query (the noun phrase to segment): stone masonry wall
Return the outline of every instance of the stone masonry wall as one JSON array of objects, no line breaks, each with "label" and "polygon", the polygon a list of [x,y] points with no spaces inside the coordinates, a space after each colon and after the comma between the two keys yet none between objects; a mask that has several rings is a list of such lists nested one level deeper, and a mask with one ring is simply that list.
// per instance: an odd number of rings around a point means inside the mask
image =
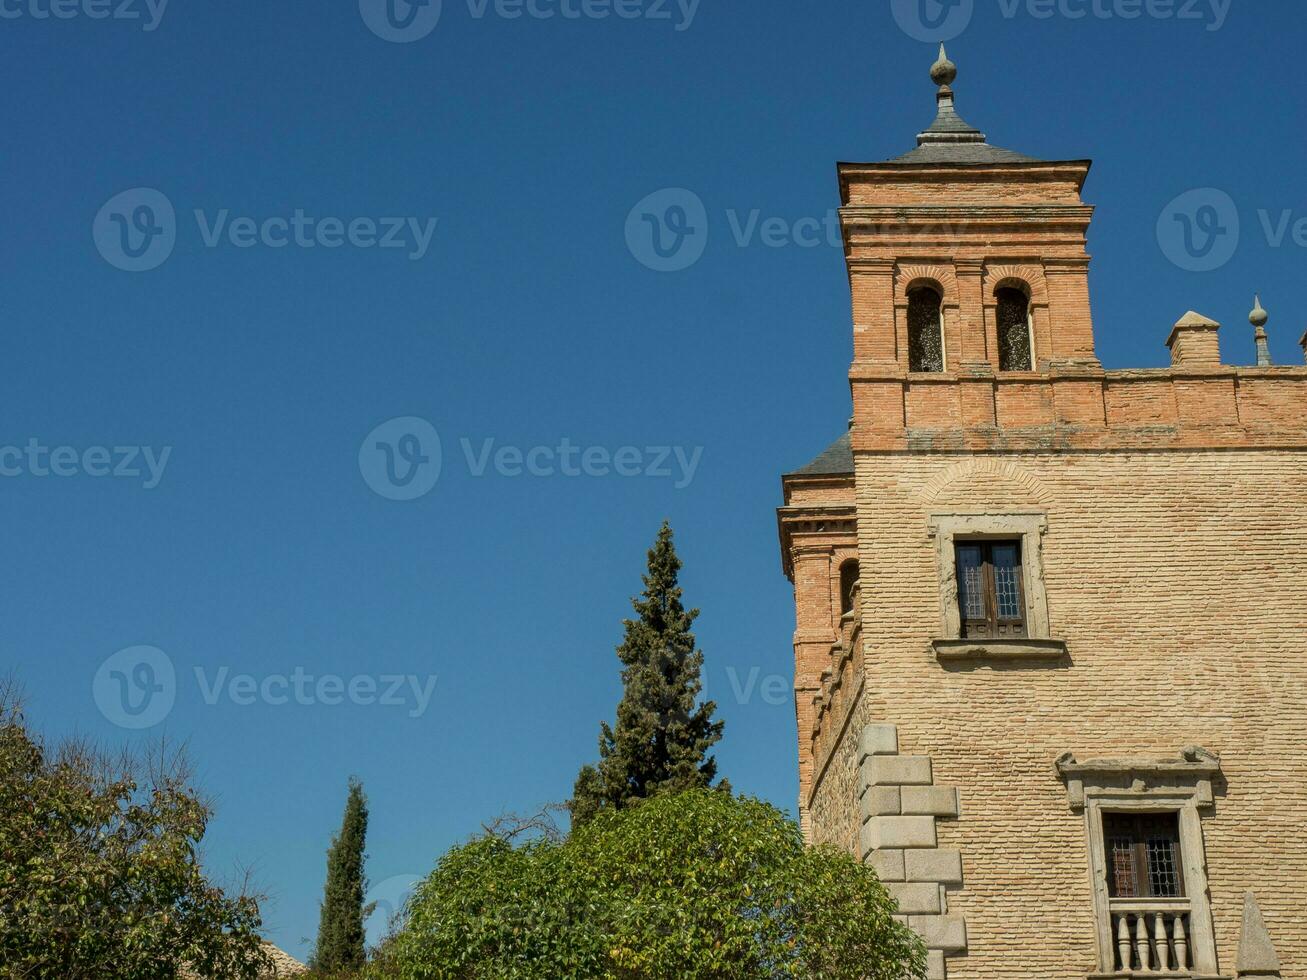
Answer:
[{"label": "stone masonry wall", "polygon": [[[1215,808],[1202,818],[1221,972],[1233,975],[1244,891],[1254,888],[1289,980],[1307,980],[1307,515],[1307,451],[1226,451],[1029,453],[987,457],[938,454],[858,454],[856,476],[867,680],[865,698],[812,802],[813,839],[852,847],[859,821],[856,745],[866,723],[896,725],[901,754],[932,759],[935,784],[959,789],[962,819],[938,822],[938,847],[961,851],[964,883],[948,894],[948,910],[965,919],[969,952],[947,961],[950,980],[1081,980],[1098,969],[1084,815],[1072,812],[1054,761],[1069,750],[1080,758],[1173,757],[1194,743],[1219,754],[1228,785],[1217,785]],[[1046,514],[1043,560],[1052,636],[1069,644],[1069,662],[1039,665],[940,665],[929,644],[941,635],[939,578],[929,514],[1004,511]]]},{"label": "stone masonry wall", "polygon": [[858,749],[859,734],[870,721],[868,702],[865,698],[854,710],[851,720],[837,747],[832,750],[830,761],[817,784],[809,810],[813,844],[831,844],[860,858],[859,835],[862,821],[858,809],[859,786]]}]

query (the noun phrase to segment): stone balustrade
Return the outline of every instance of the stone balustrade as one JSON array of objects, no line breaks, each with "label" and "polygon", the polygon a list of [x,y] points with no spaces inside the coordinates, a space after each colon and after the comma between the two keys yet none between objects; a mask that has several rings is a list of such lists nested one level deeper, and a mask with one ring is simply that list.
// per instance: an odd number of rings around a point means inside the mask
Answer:
[{"label": "stone balustrade", "polygon": [[1117,968],[1120,976],[1187,977],[1192,975],[1189,934],[1190,902],[1186,899],[1112,899],[1110,905],[1113,934],[1116,938]]}]

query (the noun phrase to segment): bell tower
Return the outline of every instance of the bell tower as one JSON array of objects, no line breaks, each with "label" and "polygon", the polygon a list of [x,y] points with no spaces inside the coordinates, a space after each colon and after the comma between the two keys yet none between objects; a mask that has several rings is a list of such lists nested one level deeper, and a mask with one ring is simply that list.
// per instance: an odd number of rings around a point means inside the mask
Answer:
[{"label": "bell tower", "polygon": [[1069,424],[1077,422],[1079,387],[1100,385],[1101,367],[1095,353],[1088,289],[1086,236],[1093,210],[1080,199],[1089,161],[1046,162],[993,146],[957,113],[953,87],[958,70],[942,47],[930,75],[937,87],[937,115],[910,152],[881,164],[840,163],[841,217],[853,304],[854,362],[851,371],[857,448],[906,449],[911,431],[970,444],[1006,424],[1021,425],[1021,402],[1029,398],[1028,382],[1037,381],[1042,392],[1053,378]]}]

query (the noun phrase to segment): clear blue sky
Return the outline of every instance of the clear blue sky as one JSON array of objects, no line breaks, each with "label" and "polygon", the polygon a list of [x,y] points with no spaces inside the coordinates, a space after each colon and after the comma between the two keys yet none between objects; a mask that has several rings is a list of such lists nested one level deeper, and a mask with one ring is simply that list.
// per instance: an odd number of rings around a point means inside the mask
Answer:
[{"label": "clear blue sky", "polygon": [[[933,116],[932,45],[906,33],[913,4],[702,0],[691,20],[672,2],[669,19],[511,18],[464,0],[446,0],[434,31],[409,43],[389,43],[369,28],[356,3],[172,0],[158,24],[92,16],[97,0],[69,0],[70,19],[41,18],[48,0],[2,0],[0,344],[5,365],[3,434],[6,529],[0,654],[28,689],[31,715],[52,735],[80,732],[112,743],[185,738],[219,807],[206,846],[215,873],[249,865],[269,892],[268,935],[299,956],[315,930],[325,851],[351,773],[363,778],[373,806],[369,872],[375,882],[426,873],[440,853],[498,814],[564,799],[620,694],[614,646],[658,522],[673,521],[713,695],[727,724],[720,769],[740,789],[794,809],[795,724],[789,697],[764,681],[790,677],[793,609],[774,530],[780,473],[805,463],[845,427],[851,315],[840,249],[736,245],[730,217],[822,218],[838,204],[834,161],[883,159],[906,151]],[[960,112],[999,145],[1049,159],[1091,158],[1093,293],[1100,356],[1108,367],[1164,365],[1168,326],[1190,307],[1222,321],[1227,359],[1251,362],[1250,299],[1261,289],[1277,359],[1302,362],[1304,243],[1262,230],[1305,218],[1303,120],[1292,70],[1302,56],[1307,9],[1290,3],[1035,3],[980,0],[924,14],[973,18],[952,42]],[[273,247],[204,240],[216,220],[291,218],[438,220],[427,248]],[[640,199],[669,186],[693,191],[708,212],[703,258],[680,272],[652,272],[627,249],[626,219]],[[1203,186],[1230,194],[1243,234],[1218,269],[1193,273],[1168,260],[1155,231],[1168,201]],[[96,702],[97,673],[114,652],[143,644],[163,651],[176,676],[174,705],[158,726],[135,732],[115,725]],[[373,492],[381,464],[359,464],[364,438],[390,418],[428,420],[444,449],[438,483],[410,502]],[[124,272],[101,255],[124,225],[136,234],[139,199],[96,215],[121,191],[153,188],[176,208],[175,250],[152,272]],[[296,672],[362,683],[392,674],[437,678],[424,713],[410,690],[403,705],[298,703],[274,679]],[[566,440],[577,449],[638,447],[623,467],[673,475],[602,476],[599,454],[581,475],[517,475],[512,453]],[[153,490],[147,466],[139,478],[92,476],[128,446],[172,449]],[[648,446],[703,450],[687,486],[673,455],[661,468]],[[23,446],[74,448],[47,477]],[[225,685],[209,705],[205,689],[244,673],[271,687],[253,695]],[[429,448],[420,433],[398,446],[400,468]],[[487,438],[510,453],[475,476]],[[163,684],[129,664],[123,678]]]}]

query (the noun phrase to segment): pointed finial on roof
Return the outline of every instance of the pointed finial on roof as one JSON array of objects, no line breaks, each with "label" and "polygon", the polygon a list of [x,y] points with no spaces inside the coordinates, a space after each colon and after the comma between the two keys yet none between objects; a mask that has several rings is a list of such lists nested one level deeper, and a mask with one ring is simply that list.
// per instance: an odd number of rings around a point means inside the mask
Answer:
[{"label": "pointed finial on roof", "polygon": [[1256,327],[1264,327],[1269,320],[1269,316],[1266,310],[1262,306],[1259,293],[1255,299],[1255,305],[1249,317],[1250,322]]},{"label": "pointed finial on roof", "polygon": [[939,57],[932,67],[930,74],[933,82],[942,88],[947,88],[954,82],[957,76],[957,67],[948,57],[944,44],[941,42]]},{"label": "pointed finial on roof", "polygon": [[1273,364],[1269,346],[1268,336],[1264,328],[1269,320],[1269,314],[1261,305],[1259,293],[1255,300],[1255,306],[1249,316],[1249,322],[1255,326],[1255,340],[1257,355],[1257,366],[1262,367],[1267,367]]}]

